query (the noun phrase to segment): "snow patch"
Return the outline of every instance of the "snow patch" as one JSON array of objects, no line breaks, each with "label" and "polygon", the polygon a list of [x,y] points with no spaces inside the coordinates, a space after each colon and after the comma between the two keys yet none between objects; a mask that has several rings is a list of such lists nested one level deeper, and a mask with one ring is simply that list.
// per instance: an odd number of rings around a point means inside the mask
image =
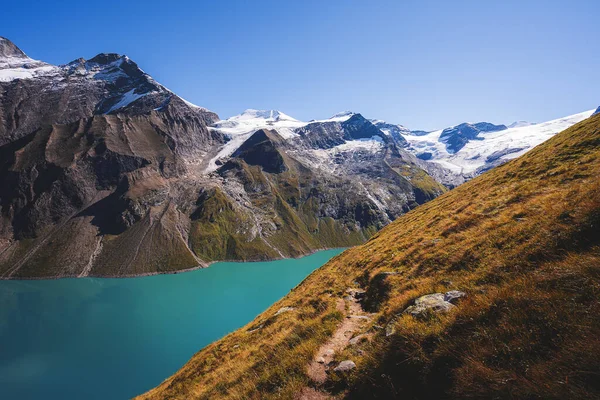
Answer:
[{"label": "snow patch", "polygon": [[122,95],[121,100],[112,106],[106,113],[107,114],[108,114],[114,111],[127,106],[140,98],[145,96],[150,93],[145,93],[139,94],[135,93],[136,88],[131,90]]},{"label": "snow patch", "polygon": [[293,118],[277,110],[260,110],[248,109],[241,114],[230,118],[226,120],[219,121],[213,124],[213,128],[226,135],[232,136],[242,135],[259,130],[264,128],[277,130],[280,135],[287,139],[298,136],[292,130],[306,125],[306,123]]}]

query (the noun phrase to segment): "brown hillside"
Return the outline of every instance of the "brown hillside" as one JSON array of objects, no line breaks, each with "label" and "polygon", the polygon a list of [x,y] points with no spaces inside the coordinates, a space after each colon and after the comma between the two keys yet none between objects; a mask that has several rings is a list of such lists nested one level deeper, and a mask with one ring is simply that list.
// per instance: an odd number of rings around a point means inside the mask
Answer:
[{"label": "brown hillside", "polygon": [[[600,390],[600,214],[600,114],[561,133],[520,158],[495,169],[414,210],[395,221],[363,245],[348,250],[311,275],[291,293],[245,327],[200,351],[176,374],[140,398],[215,399],[301,398],[300,393],[322,397],[430,399],[445,398],[522,398],[531,399],[600,398]],[[367,290],[362,305],[373,316],[360,333],[369,333],[372,339],[349,346],[334,356],[336,362],[352,359],[357,367],[348,374],[330,372],[325,383],[315,383],[308,377],[307,368],[321,344],[325,343],[339,326],[344,312],[336,307],[350,286]],[[468,295],[449,312],[418,318],[401,313],[421,295],[459,289]],[[276,311],[285,306],[295,309],[276,316]]]}]

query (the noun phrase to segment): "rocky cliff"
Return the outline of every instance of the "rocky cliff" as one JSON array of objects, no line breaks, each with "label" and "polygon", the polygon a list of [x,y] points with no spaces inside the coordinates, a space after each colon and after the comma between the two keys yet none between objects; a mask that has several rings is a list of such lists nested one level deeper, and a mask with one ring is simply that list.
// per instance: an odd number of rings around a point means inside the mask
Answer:
[{"label": "rocky cliff", "polygon": [[[285,129],[253,129],[243,136],[230,136],[219,127],[217,114],[187,102],[154,80],[125,55],[103,54],[57,66],[31,59],[6,38],[0,38],[0,277],[9,278],[73,276],[122,276],[175,271],[198,267],[216,260],[259,260],[302,255],[319,248],[347,246],[361,243],[397,216],[445,191],[411,157],[383,135],[379,129],[359,115],[298,134]],[[291,122],[288,116],[271,113],[263,118]]]}]

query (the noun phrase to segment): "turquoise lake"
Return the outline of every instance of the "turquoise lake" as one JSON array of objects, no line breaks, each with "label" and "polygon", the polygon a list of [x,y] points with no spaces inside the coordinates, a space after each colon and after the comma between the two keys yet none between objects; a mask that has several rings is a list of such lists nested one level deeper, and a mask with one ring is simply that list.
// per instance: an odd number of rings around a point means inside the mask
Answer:
[{"label": "turquoise lake", "polygon": [[247,323],[287,293],[313,271],[344,250],[335,249],[322,251],[299,259],[244,263],[216,263],[208,268],[178,274],[128,278],[94,278],[16,281],[0,281],[0,399],[126,399],[151,389],[175,372],[201,348]]}]

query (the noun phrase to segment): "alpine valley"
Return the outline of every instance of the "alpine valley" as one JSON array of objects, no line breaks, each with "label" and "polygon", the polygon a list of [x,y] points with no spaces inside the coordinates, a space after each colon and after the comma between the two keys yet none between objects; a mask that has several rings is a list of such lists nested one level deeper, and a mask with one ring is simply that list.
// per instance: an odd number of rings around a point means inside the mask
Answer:
[{"label": "alpine valley", "polygon": [[483,172],[520,155],[564,129],[591,116],[593,110],[540,124],[520,122],[507,126],[484,122],[463,124],[433,132],[416,131],[347,111],[323,120],[299,121],[279,111],[249,110],[223,121],[213,112],[186,101],[154,80],[126,56],[102,53],[88,60],[80,58],[59,67],[31,59],[7,38],[0,38],[0,275],[3,279],[78,276],[128,276],[172,272],[201,267],[218,260],[264,260],[304,255],[322,248],[346,247],[362,243],[399,216]]}]

